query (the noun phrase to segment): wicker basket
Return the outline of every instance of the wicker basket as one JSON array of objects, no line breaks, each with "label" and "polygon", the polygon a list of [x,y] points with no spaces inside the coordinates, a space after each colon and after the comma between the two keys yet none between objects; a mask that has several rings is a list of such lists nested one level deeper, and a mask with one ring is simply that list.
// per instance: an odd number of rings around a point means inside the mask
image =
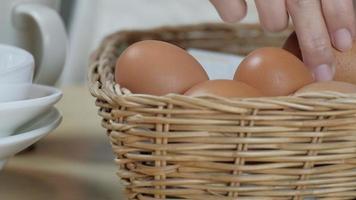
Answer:
[{"label": "wicker basket", "polygon": [[99,115],[103,118],[102,125],[106,129],[116,156],[116,162],[119,168],[118,175],[124,182],[128,198],[145,200],[160,199],[195,199],[199,200],[218,199],[226,200],[239,199],[243,200],[278,199],[356,199],[356,96],[329,92],[304,94],[297,96],[275,97],[268,98],[232,99],[209,97],[192,98],[187,96],[172,94],[164,96],[157,96],[134,94],[114,83],[113,73],[116,59],[127,46],[136,41],[147,39],[155,39],[167,41],[185,48],[192,47],[241,54],[245,54],[259,46],[280,46],[289,31],[278,34],[266,34],[255,25],[238,25],[207,24],[195,26],[168,27],[151,30],[118,32],[106,38],[92,57],[89,75],[91,94],[97,98],[96,104],[99,108]]}]

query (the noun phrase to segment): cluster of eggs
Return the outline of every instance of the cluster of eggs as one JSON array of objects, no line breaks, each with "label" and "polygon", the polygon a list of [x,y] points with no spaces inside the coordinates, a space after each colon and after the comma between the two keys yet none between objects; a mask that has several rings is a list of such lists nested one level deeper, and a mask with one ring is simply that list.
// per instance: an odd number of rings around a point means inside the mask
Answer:
[{"label": "cluster of eggs", "polygon": [[350,63],[354,63],[356,53],[355,49],[345,53],[336,52],[336,57],[338,61],[337,71],[336,75],[337,81],[319,82],[314,82],[314,77],[310,71],[301,60],[297,42],[292,35],[287,41],[284,48],[268,47],[257,49],[245,57],[236,70],[233,80],[209,80],[208,76],[198,61],[184,50],[179,47],[169,43],[161,41],[149,40],[141,41],[133,44],[124,51],[117,60],[115,72],[115,80],[120,86],[128,89],[133,93],[140,94],[163,95],[171,93],[182,94],[192,96],[205,96],[210,95],[226,97],[252,97],[275,96],[284,96],[302,92],[317,91],[322,91],[326,90],[347,93],[356,93],[356,76],[356,66],[354,66],[354,71],[350,70]]}]

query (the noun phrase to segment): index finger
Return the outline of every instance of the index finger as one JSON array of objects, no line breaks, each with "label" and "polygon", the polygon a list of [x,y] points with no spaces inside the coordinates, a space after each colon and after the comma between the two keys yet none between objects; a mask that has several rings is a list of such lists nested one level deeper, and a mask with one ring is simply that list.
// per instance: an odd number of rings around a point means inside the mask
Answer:
[{"label": "index finger", "polygon": [[334,55],[332,50],[333,48],[330,39],[325,21],[322,12],[321,4],[319,0],[287,0],[287,8],[295,27],[296,33],[297,34],[304,61],[312,70],[317,81],[323,81],[332,80],[335,72],[334,67]]}]

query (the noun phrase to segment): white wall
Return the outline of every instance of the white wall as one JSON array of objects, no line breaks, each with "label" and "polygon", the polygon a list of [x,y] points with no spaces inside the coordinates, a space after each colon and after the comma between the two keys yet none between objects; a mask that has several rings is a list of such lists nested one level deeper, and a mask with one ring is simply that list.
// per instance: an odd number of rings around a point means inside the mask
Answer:
[{"label": "white wall", "polygon": [[[171,25],[186,24],[206,22],[216,22],[221,21],[213,7],[208,0],[115,0],[78,0],[77,4],[71,25],[70,36],[70,51],[69,58],[60,82],[61,85],[80,84],[85,84],[87,63],[89,55],[98,45],[104,36],[116,31],[126,29],[143,29],[165,25]],[[243,22],[251,23],[255,23],[258,18],[252,1],[248,0],[250,12],[247,17]]]}]

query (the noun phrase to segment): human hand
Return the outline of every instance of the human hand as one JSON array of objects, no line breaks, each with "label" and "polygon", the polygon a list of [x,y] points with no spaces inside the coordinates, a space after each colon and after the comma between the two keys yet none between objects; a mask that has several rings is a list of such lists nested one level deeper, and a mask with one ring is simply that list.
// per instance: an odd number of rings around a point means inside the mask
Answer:
[{"label": "human hand", "polygon": [[[289,17],[292,19],[299,42],[305,64],[311,68],[317,81],[332,80],[335,72],[334,65],[334,60],[333,47],[340,51],[346,51],[352,48],[352,44],[356,33],[356,28],[355,14],[352,0],[267,0],[255,0],[255,1],[261,24],[266,30],[274,32],[283,30],[288,27]],[[247,6],[245,0],[209,0],[215,6],[223,20],[229,22],[236,22],[244,18],[247,12]]]}]

